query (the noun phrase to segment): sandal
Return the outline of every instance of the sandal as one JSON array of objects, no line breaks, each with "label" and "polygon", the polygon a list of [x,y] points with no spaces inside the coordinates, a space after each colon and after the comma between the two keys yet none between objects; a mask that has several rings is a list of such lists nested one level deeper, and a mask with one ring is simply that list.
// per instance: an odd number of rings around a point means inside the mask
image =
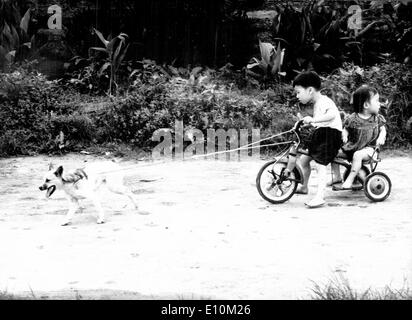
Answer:
[{"label": "sandal", "polygon": [[334,185],[332,188],[333,191],[342,191],[353,190],[353,187],[349,187],[349,188],[342,187],[342,185]]},{"label": "sandal", "polygon": [[327,184],[327,187],[332,187],[341,183],[343,183],[343,180],[339,180],[335,181],[329,182]]},{"label": "sandal", "polygon": [[310,203],[305,203],[306,206],[311,209],[322,207],[326,202],[323,200],[319,200],[321,201],[316,202],[312,200],[312,201],[308,202]]},{"label": "sandal", "polygon": [[297,188],[295,193],[298,194],[304,195],[308,195],[309,192],[307,190],[306,192],[302,191],[300,187],[298,188]]}]

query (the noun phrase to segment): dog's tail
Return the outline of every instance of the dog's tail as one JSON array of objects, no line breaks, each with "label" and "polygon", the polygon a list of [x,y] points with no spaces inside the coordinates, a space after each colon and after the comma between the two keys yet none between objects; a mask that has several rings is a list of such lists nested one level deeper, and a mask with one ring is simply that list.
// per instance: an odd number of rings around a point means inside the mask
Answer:
[{"label": "dog's tail", "polygon": [[77,169],[75,172],[75,174],[79,175],[81,178],[81,179],[85,178],[86,180],[88,179],[88,175],[86,173],[83,169]]}]

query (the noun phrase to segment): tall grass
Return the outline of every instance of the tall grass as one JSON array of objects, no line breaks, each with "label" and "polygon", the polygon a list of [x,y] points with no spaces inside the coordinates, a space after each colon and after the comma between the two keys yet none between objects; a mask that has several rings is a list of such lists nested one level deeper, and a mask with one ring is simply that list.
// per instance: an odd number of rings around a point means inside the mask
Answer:
[{"label": "tall grass", "polygon": [[330,280],[327,284],[321,285],[312,281],[314,286],[310,289],[311,293],[311,299],[316,300],[412,300],[412,291],[406,283],[405,281],[401,289],[395,289],[388,285],[381,289],[375,289],[369,288],[365,290],[356,290],[349,281],[349,280],[341,276],[340,277],[336,277]]},{"label": "tall grass", "polygon": [[16,296],[12,294],[7,293],[7,291],[0,291],[0,301],[3,300],[28,300],[25,298]]}]

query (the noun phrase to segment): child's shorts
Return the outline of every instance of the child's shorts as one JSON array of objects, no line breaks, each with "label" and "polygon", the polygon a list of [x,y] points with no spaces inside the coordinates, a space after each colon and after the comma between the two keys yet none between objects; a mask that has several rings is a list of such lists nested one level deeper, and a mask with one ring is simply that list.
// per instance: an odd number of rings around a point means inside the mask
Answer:
[{"label": "child's shorts", "polygon": [[331,163],[335,158],[338,154],[339,150],[343,144],[342,139],[342,132],[336,129],[328,127],[320,127],[315,130],[312,134],[310,140],[307,144],[309,155],[318,163],[322,165],[327,165]]},{"label": "child's shorts", "polygon": [[343,152],[346,156],[349,162],[352,162],[353,160],[353,156],[356,151],[357,150],[353,150],[347,151],[343,149],[342,150]]}]

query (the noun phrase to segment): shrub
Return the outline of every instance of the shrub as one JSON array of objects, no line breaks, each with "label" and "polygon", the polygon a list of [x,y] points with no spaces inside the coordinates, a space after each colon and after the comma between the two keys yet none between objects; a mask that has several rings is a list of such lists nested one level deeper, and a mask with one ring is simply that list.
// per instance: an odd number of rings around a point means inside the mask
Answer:
[{"label": "shrub", "polygon": [[212,81],[207,84],[195,85],[188,80],[177,77],[168,82],[160,81],[148,84],[143,83],[130,92],[127,97],[113,98],[109,107],[102,112],[93,114],[95,127],[98,128],[98,143],[109,142],[118,142],[131,143],[136,146],[150,147],[154,145],[151,139],[154,131],[161,128],[170,128],[173,132],[176,121],[183,121],[185,128],[196,128],[206,133],[206,129],[247,129],[258,128],[264,131],[277,132],[289,129],[295,120],[293,115],[297,112],[287,95],[291,95],[292,89],[290,85],[285,85],[276,95],[270,89],[263,92],[257,92],[253,95],[244,95],[238,90],[233,90],[227,85],[218,84]]},{"label": "shrub", "polygon": [[[136,147],[153,147],[155,143],[151,141],[153,133],[159,128],[170,128],[173,132],[176,121],[183,121],[185,129],[196,128],[206,133],[206,129],[260,129],[262,137],[289,130],[296,120],[296,114],[300,111],[291,84],[278,83],[266,90],[246,88],[241,90],[232,82],[223,79],[219,73],[208,69],[195,75],[190,71],[187,79],[177,76],[171,77],[161,76],[155,66],[151,65],[142,78],[135,71],[133,83],[127,90],[127,95],[112,97],[95,97],[76,93],[56,82],[47,81],[42,75],[21,69],[11,74],[0,74],[0,117],[3,121],[0,131],[0,155],[9,155],[56,152],[78,151],[91,145],[124,144]],[[406,143],[408,138],[412,140],[411,79],[411,71],[405,66],[395,63],[387,63],[363,69],[349,63],[324,79],[324,93],[333,99],[341,110],[351,112],[350,101],[351,93],[360,85],[366,83],[376,87],[383,98],[390,101],[385,115],[388,121],[388,145],[395,146]]]},{"label": "shrub", "polygon": [[168,120],[167,103],[164,99],[164,87],[161,85],[149,86],[151,85],[144,85],[136,91],[130,93],[125,97],[121,97],[113,98],[109,107],[104,110],[93,115],[95,125],[98,129],[98,142],[115,142],[119,141],[130,143],[141,146],[146,146],[151,138],[152,132],[159,128],[165,127],[169,127],[170,123]]},{"label": "shrub", "polygon": [[[0,116],[2,123],[0,130],[0,155],[30,154],[34,152],[47,152],[59,150],[77,141],[89,141],[92,137],[91,120],[80,114],[73,113],[74,107],[66,104],[68,93],[63,91],[56,82],[48,81],[43,75],[23,69],[19,69],[11,74],[0,74]],[[62,142],[61,136],[65,137]]]},{"label": "shrub", "polygon": [[21,71],[17,71],[11,74],[0,74],[0,94],[0,117],[3,123],[0,128],[1,146],[0,152],[3,154],[12,154],[27,153],[30,148],[27,144],[36,144],[36,141],[41,141],[43,136],[47,130],[47,110],[54,105],[52,95],[54,85],[47,81],[42,75]]}]

